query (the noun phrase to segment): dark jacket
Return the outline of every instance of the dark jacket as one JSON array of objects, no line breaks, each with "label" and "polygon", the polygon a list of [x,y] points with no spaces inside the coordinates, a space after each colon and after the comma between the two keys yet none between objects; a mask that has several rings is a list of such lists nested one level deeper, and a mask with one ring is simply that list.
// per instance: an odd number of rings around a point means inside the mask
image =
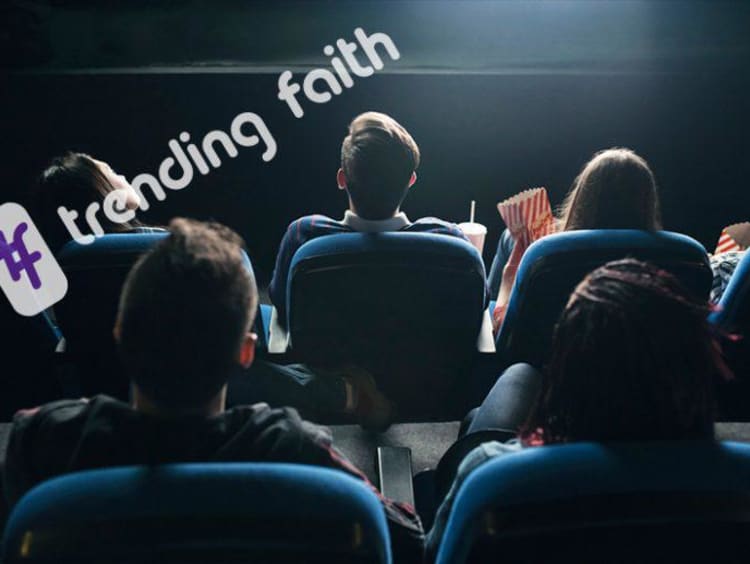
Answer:
[{"label": "dark jacket", "polygon": [[358,469],[333,447],[329,430],[305,421],[291,408],[272,409],[266,403],[236,407],[217,416],[166,418],[142,413],[117,400],[101,395],[88,400],[66,400],[54,402],[32,410],[21,411],[15,416],[7,450],[4,479],[6,495],[11,506],[28,490],[38,483],[54,476],[79,470],[112,466],[188,462],[244,461],[300,463],[339,469],[364,481],[381,498],[387,517],[396,561],[416,561],[420,558],[423,538],[421,521],[411,506],[395,502],[382,496]]}]

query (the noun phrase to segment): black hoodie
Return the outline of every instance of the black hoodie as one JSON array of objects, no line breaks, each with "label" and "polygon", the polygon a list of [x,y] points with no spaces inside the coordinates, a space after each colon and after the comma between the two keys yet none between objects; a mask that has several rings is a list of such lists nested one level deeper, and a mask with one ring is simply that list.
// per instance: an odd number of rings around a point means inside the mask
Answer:
[{"label": "black hoodie", "polygon": [[22,411],[15,415],[7,450],[4,479],[5,493],[11,508],[26,491],[40,482],[54,476],[79,470],[114,466],[186,462],[252,461],[301,463],[342,470],[366,482],[381,499],[386,512],[396,561],[420,561],[423,533],[420,520],[411,506],[393,501],[382,496],[359,470],[332,446],[329,429],[304,421],[293,408],[271,408],[264,403],[236,407],[216,416],[167,418],[142,413],[115,399],[101,395],[88,400],[66,400],[54,402],[33,410]]}]

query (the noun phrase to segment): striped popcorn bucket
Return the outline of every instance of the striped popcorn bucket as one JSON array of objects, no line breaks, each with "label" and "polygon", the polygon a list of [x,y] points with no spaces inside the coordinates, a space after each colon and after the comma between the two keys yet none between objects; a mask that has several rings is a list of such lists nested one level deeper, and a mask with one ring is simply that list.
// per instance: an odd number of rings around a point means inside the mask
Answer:
[{"label": "striped popcorn bucket", "polygon": [[555,231],[555,225],[550,202],[546,189],[541,187],[526,190],[504,201],[497,204],[498,211],[514,239],[516,245],[521,245],[521,250],[525,250],[529,245],[538,239]]},{"label": "striped popcorn bucket", "polygon": [[716,255],[732,251],[741,251],[747,249],[750,244],[750,222],[744,222],[728,226],[723,229],[719,238],[714,254]]}]

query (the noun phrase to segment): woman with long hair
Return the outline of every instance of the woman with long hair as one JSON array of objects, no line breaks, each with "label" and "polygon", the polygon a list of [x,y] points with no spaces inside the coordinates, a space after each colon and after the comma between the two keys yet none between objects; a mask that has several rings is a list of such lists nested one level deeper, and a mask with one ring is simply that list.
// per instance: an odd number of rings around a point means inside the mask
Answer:
[{"label": "woman with long hair", "polygon": [[557,215],[561,231],[588,229],[638,229],[652,231],[661,229],[660,206],[654,174],[645,160],[630,149],[620,148],[612,148],[597,153],[583,168],[576,178]]},{"label": "woman with long hair", "polygon": [[[115,172],[109,164],[84,153],[76,152],[67,152],[54,158],[40,175],[32,194],[32,211],[40,229],[52,251],[56,253],[71,238],[57,213],[58,207],[63,206],[69,209],[84,210],[93,202],[101,203],[110,192],[122,191],[122,200],[128,210],[135,210],[140,204],[140,197],[123,176]],[[107,218],[105,214],[99,214],[97,218],[105,233],[121,233],[150,231],[156,229],[145,226],[137,220],[120,223],[113,222]]]},{"label": "woman with long hair", "polygon": [[[581,170],[556,215],[556,232],[586,229],[632,229],[656,231],[661,229],[660,205],[655,177],[646,161],[630,149],[622,148],[612,148],[597,153]],[[489,277],[491,289],[498,296],[494,317],[497,330],[503,318],[522,253],[516,248],[507,230],[502,235]]]}]

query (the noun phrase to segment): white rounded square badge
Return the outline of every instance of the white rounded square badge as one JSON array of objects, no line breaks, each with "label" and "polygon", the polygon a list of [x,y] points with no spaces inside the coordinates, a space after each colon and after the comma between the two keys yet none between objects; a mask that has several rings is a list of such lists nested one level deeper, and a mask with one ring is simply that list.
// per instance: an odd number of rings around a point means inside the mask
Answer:
[{"label": "white rounded square badge", "polygon": [[8,202],[0,206],[0,286],[16,312],[24,316],[34,316],[61,300],[66,294],[68,287],[67,279],[55,258],[25,208],[17,203]]}]

